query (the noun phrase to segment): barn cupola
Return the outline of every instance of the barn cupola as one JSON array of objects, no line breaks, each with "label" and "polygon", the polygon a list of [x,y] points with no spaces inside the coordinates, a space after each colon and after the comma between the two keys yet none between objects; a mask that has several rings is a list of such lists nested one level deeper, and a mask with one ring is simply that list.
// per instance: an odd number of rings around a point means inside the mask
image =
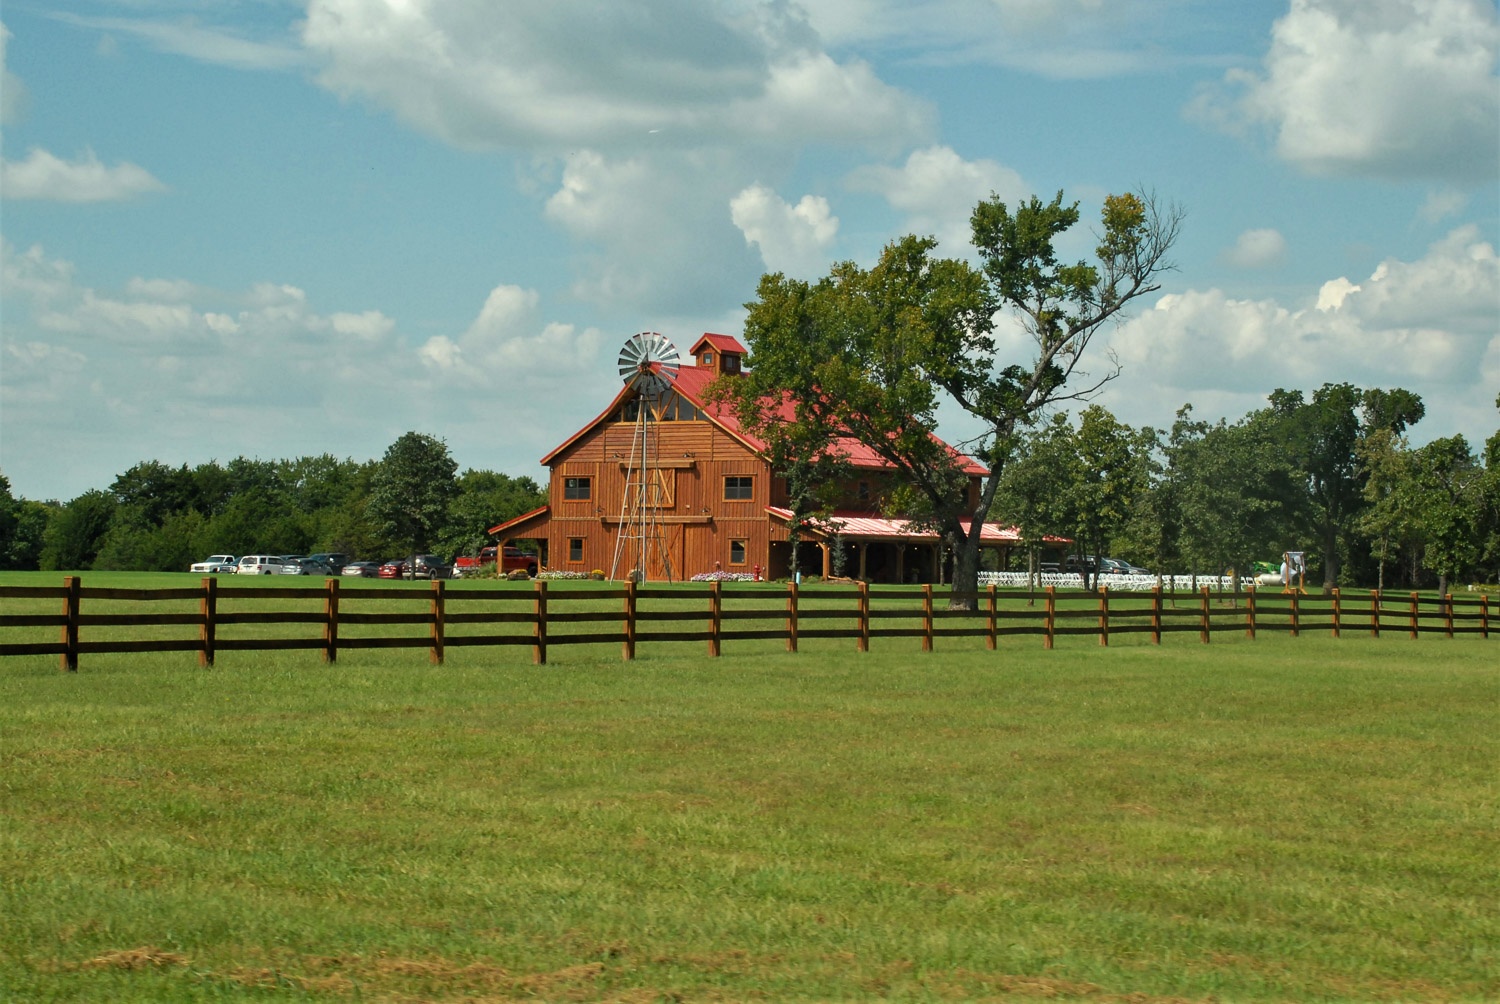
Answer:
[{"label": "barn cupola", "polygon": [[744,345],[732,336],[710,333],[705,333],[691,349],[690,354],[695,358],[697,367],[710,369],[718,373],[735,375],[741,372],[743,358],[747,351]]}]

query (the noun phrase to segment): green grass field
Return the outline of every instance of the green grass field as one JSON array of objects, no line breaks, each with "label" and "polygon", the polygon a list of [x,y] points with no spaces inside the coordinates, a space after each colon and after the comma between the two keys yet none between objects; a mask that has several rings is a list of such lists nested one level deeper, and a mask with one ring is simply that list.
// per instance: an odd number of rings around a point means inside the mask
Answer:
[{"label": "green grass field", "polygon": [[325,667],[314,653],[228,653],[206,671],[189,654],[88,657],[80,674],[58,674],[56,656],[0,660],[0,999],[21,1001],[358,1000],[372,1001],[679,1000],[1492,1001],[1500,997],[1497,650],[1492,641],[1317,634],[1199,644],[1192,634],[1099,649],[1092,639],[1008,639],[992,654],[978,640],[924,655],[915,639],[891,639],[862,655],[846,642],[809,643],[794,656],[767,645],[709,661],[699,645],[664,645],[622,664],[617,646],[576,646],[535,668],[526,649],[456,650],[438,667],[418,651],[354,652]]}]

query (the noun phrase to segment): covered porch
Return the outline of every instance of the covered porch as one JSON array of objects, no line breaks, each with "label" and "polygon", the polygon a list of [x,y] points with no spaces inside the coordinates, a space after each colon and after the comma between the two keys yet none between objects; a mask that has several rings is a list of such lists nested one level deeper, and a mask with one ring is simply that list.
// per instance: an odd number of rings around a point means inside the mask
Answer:
[{"label": "covered porch", "polygon": [[[805,525],[805,538],[798,544],[799,571],[828,578],[838,575],[840,562],[843,576],[874,583],[903,584],[921,583],[944,584],[951,580],[951,549],[941,535],[928,528],[914,526],[911,520],[872,516],[862,511],[836,511],[825,518]],[[981,529],[981,550],[994,550],[1000,567],[1007,567],[1012,549],[1023,545],[1017,528],[985,524]],[[786,542],[772,542],[768,559],[768,576],[774,579],[791,575],[791,545]],[[784,529],[792,516],[791,510],[768,506],[767,515]],[[837,559],[842,548],[842,562]]]}]

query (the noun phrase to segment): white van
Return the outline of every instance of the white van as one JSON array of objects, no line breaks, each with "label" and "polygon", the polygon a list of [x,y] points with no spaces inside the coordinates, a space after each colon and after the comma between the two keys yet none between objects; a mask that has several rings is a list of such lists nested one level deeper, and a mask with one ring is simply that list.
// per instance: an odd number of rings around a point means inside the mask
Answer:
[{"label": "white van", "polygon": [[273,555],[247,555],[240,558],[236,569],[237,574],[264,575],[282,574],[284,564],[284,560],[281,556]]}]

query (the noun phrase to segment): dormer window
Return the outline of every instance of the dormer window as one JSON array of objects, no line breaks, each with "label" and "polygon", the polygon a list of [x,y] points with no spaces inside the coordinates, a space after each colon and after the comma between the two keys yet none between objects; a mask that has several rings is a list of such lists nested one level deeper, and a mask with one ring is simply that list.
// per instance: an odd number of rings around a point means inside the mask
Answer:
[{"label": "dormer window", "polygon": [[722,369],[724,373],[731,374],[739,373],[740,367],[740,358],[739,354],[725,353],[722,356]]},{"label": "dormer window", "polygon": [[710,350],[706,350],[701,354],[699,366],[703,367],[710,368],[714,367],[715,357],[714,352]]}]

